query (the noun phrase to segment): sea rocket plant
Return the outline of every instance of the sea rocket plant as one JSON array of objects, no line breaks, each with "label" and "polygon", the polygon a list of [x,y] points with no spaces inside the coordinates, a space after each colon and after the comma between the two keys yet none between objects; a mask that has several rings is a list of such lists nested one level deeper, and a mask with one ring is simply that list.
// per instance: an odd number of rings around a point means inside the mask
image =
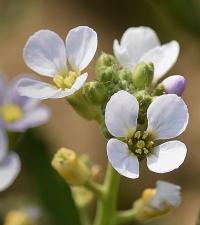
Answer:
[{"label": "sea rocket plant", "polygon": [[163,45],[160,45],[160,41],[155,32],[155,31],[148,27],[141,27],[132,27],[126,30],[121,39],[120,44],[117,39],[114,41],[113,46],[114,53],[119,63],[123,66],[132,71],[133,71],[136,65],[140,62],[145,62],[149,63],[150,62],[154,64],[155,72],[154,71],[153,83],[157,82],[160,78],[168,72],[175,63],[179,54],[179,44],[175,40]]},{"label": "sea rocket plant", "polygon": [[0,192],[4,190],[10,186],[13,183],[17,176],[20,170],[21,166],[20,160],[18,156],[15,152],[11,151],[8,151],[8,142],[7,137],[4,131],[0,129]]},{"label": "sea rocket plant", "polygon": [[170,141],[157,146],[156,140],[160,140],[173,138],[181,134],[185,129],[188,123],[188,112],[187,107],[182,99],[176,95],[172,94],[164,95],[158,97],[152,102],[147,111],[147,121],[148,119],[147,130],[143,127],[137,126],[137,123],[139,108],[138,102],[134,96],[125,91],[120,91],[113,95],[107,104],[105,112],[105,123],[110,133],[119,139],[113,138],[108,141],[107,150],[108,158],[112,165],[120,174],[129,178],[139,178],[139,162],[145,158],[147,159],[147,166],[151,171],[159,173],[165,173],[173,170],[177,168],[181,165],[185,158],[187,150],[185,145],[179,141]]},{"label": "sea rocket plant", "polygon": [[[53,78],[54,85],[39,81],[27,78],[20,80],[18,90],[21,95],[39,99],[56,98],[62,98],[71,95],[82,87],[88,76],[87,72],[82,74],[80,72],[86,68],[94,56],[97,46],[97,33],[92,29],[85,26],[80,26],[69,31],[65,45],[63,41],[55,32],[48,30],[41,30],[32,35],[27,42],[24,51],[24,60],[28,67],[39,74],[45,76]],[[66,66],[68,62],[69,66]]]},{"label": "sea rocket plant", "polygon": [[22,79],[22,75],[16,78],[8,84],[4,77],[5,76],[0,76],[0,126],[4,129],[17,132],[22,132],[30,128],[36,127],[46,123],[50,117],[50,112],[47,106],[40,104],[40,101],[26,97],[19,96],[17,89],[17,84],[19,79]]}]

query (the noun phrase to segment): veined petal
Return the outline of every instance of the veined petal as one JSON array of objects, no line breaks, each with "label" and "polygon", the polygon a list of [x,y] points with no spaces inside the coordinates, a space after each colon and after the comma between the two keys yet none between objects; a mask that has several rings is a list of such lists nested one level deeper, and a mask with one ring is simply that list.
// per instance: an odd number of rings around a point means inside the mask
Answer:
[{"label": "veined petal", "polygon": [[163,95],[158,97],[152,102],[147,111],[148,127],[147,131],[152,132],[155,140],[162,139],[168,139],[173,138],[181,134],[186,128],[188,123],[189,115],[187,107],[182,98],[178,96],[175,94],[166,94],[168,95]]},{"label": "veined petal", "polygon": [[8,141],[5,133],[1,128],[0,131],[0,165],[1,163],[4,159],[7,153],[8,147]]},{"label": "veined petal", "polygon": [[66,68],[66,54],[64,42],[55,32],[48,30],[40,30],[32,35],[28,40],[25,46],[23,54],[24,60],[28,67],[29,67],[34,71],[42,75],[52,77],[57,74],[58,71],[64,68]]},{"label": "veined petal", "polygon": [[113,47],[114,54],[120,64],[130,70],[133,70],[136,64],[136,62],[134,58],[132,57],[131,56],[128,51],[126,47],[122,46],[120,46],[118,40],[114,40]]},{"label": "veined petal", "polygon": [[156,82],[164,75],[169,71],[176,62],[178,57],[180,48],[178,42],[176,41],[172,41],[166,44],[155,48],[146,53],[145,55],[141,57],[139,61],[142,62],[152,62],[154,65],[154,76],[153,80],[154,84]]},{"label": "veined petal", "polygon": [[67,59],[69,63],[74,70],[82,70],[87,67],[87,66],[90,62],[94,56],[97,48],[97,36],[96,32],[92,29],[86,26],[79,26],[69,31],[69,32],[66,38],[66,49]]},{"label": "veined petal", "polygon": [[147,157],[147,165],[150,170],[157,173],[166,173],[178,168],[184,161],[186,156],[187,150],[185,144],[179,141],[171,141],[164,143],[154,148],[154,153]]},{"label": "veined petal", "polygon": [[127,92],[122,90],[123,91],[119,91],[113,95],[111,97],[106,106],[105,113],[105,123],[109,132],[114,136],[117,137],[126,137],[130,132],[134,132],[136,128],[137,124],[137,120],[139,108],[139,105],[137,99],[132,95]]},{"label": "veined petal", "polygon": [[181,187],[168,182],[161,181],[157,181],[156,188],[156,192],[150,202],[151,207],[155,208],[159,210],[163,210],[169,207],[176,207],[180,204],[181,200],[181,195],[180,193]]},{"label": "veined petal", "polygon": [[160,45],[160,42],[154,30],[149,27],[139,26],[141,27],[132,27],[126,30],[122,37],[120,45],[126,48],[129,54],[136,62],[146,53],[150,50]]},{"label": "veined petal", "polygon": [[7,129],[12,131],[23,132],[28,129],[31,128],[33,128],[44,124],[49,120],[50,116],[51,115],[49,110],[48,107],[44,106],[38,106],[38,107],[31,109],[26,112],[25,113],[24,117],[20,120],[14,123],[5,124]]},{"label": "veined petal", "polygon": [[24,79],[19,80],[18,85],[17,83],[18,89],[17,87],[19,95],[24,96],[30,97],[31,98],[42,99],[46,99],[50,98],[60,92],[60,89],[56,89],[58,88],[52,86],[47,83],[32,79],[26,78],[22,78]]},{"label": "veined petal", "polygon": [[107,152],[108,158],[110,162],[114,169],[120,173],[123,176],[130,178],[135,179],[139,177],[139,162],[137,157],[133,154],[131,154],[128,148],[128,145],[116,139],[110,139],[107,144]]},{"label": "veined petal", "polygon": [[67,90],[60,90],[58,93],[51,97],[52,98],[61,98],[69,96],[73,94],[81,88],[85,82],[88,76],[88,74],[86,73],[83,74],[77,77],[77,78],[75,82],[71,88]]},{"label": "veined petal", "polygon": [[10,152],[2,163],[0,163],[0,191],[3,191],[9,187],[15,180],[20,171],[21,165],[20,160],[17,154],[13,152]]}]

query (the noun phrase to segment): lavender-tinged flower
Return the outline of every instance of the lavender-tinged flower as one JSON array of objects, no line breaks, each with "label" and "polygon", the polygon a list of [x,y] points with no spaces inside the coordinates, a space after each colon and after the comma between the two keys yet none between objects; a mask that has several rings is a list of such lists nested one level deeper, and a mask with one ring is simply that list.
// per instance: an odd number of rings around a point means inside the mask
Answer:
[{"label": "lavender-tinged flower", "polygon": [[139,161],[147,158],[147,165],[150,170],[157,173],[164,173],[169,172],[179,167],[183,162],[185,158],[187,150],[185,144],[179,141],[173,140],[159,145],[155,144],[157,140],[162,140],[176,137],[184,131],[188,123],[188,119],[189,117],[187,107],[181,98],[174,94],[163,95],[156,98],[150,105],[147,112],[148,125],[146,131],[137,127],[137,121],[139,110],[139,104],[136,98],[132,95],[125,91],[119,91],[111,97],[106,107],[105,114],[105,123],[109,132],[116,138],[113,138],[108,141],[107,148],[108,159],[112,165],[120,174],[129,178],[139,178]]},{"label": "lavender-tinged flower", "polygon": [[48,108],[44,105],[40,104],[40,100],[33,99],[26,97],[20,96],[17,91],[17,86],[18,80],[22,77],[19,77],[12,81],[8,84],[5,80],[3,76],[0,76],[0,125],[1,127],[11,131],[22,132],[28,129],[29,128],[33,128],[41,125],[46,123],[49,119],[50,115],[50,112]]},{"label": "lavender-tinged flower", "polygon": [[154,74],[153,83],[157,82],[161,77],[169,71],[176,61],[179,54],[179,45],[175,40],[163,45],[160,45],[160,41],[155,32],[155,31],[148,27],[132,27],[127,29],[123,35],[120,43],[115,39],[113,46],[114,53],[119,63],[123,66],[133,71],[136,65],[140,62],[153,63],[154,65]]},{"label": "lavender-tinged flower", "polygon": [[[97,33],[92,29],[85,26],[80,26],[73,29],[68,33],[65,45],[63,41],[56,33],[49,30],[41,30],[37,32],[29,38],[24,49],[24,60],[28,67],[39,74],[45,76],[53,78],[54,86],[47,83],[27,78],[20,81],[18,85],[18,90],[20,95],[38,99],[57,98],[62,98],[71,95],[82,87],[89,74],[85,73],[81,74],[81,71],[85,69],[93,58],[97,48]],[[66,66],[68,62],[69,66]]]},{"label": "lavender-tinged flower", "polygon": [[180,75],[174,75],[172,76],[171,76],[167,78],[162,81],[162,85],[163,85],[166,92],[166,93],[171,94],[176,94],[180,96],[181,96],[184,90],[186,85],[186,81],[184,77]]},{"label": "lavender-tinged flower", "polygon": [[0,130],[0,191],[2,191],[8,188],[14,182],[16,178],[19,173],[21,166],[20,160],[18,156],[15,152],[9,151],[8,150],[8,143],[6,135],[3,130]]}]

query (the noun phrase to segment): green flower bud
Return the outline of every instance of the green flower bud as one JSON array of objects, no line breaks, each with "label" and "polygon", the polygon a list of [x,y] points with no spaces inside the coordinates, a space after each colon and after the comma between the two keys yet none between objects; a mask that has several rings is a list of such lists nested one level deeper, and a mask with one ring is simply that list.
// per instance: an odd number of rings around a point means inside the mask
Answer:
[{"label": "green flower bud", "polygon": [[105,82],[111,81],[115,83],[118,81],[117,64],[115,59],[114,56],[104,53],[102,53],[100,57],[98,59],[96,65],[96,75],[98,80]]},{"label": "green flower bud", "polygon": [[83,88],[83,94],[91,103],[96,105],[100,105],[105,101],[106,95],[106,89],[105,85],[101,82],[97,81],[91,81],[86,83]]},{"label": "green flower bud", "polygon": [[144,89],[146,87],[150,86],[153,78],[154,71],[154,67],[152,63],[148,63],[140,62],[136,67],[133,73],[133,81],[136,87],[136,88],[140,89]]}]

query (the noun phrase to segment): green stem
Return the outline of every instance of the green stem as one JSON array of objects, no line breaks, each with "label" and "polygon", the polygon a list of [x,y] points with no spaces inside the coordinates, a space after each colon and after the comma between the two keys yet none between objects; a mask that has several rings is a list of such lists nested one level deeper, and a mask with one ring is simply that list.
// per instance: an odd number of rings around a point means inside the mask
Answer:
[{"label": "green stem", "polygon": [[87,181],[84,185],[87,189],[94,193],[98,198],[102,197],[103,193],[103,189],[101,185],[92,180],[88,180],[90,181]]},{"label": "green stem", "polygon": [[135,213],[136,213],[134,209],[128,209],[130,210],[120,211],[118,212],[116,218],[116,223],[117,225],[129,223],[133,222],[135,219]]},{"label": "green stem", "polygon": [[120,180],[120,175],[114,170],[110,164],[108,164],[106,175],[103,187],[103,193],[102,198],[98,200],[97,211],[94,223],[94,225],[114,225],[116,215],[117,201],[117,197],[119,188]]}]

